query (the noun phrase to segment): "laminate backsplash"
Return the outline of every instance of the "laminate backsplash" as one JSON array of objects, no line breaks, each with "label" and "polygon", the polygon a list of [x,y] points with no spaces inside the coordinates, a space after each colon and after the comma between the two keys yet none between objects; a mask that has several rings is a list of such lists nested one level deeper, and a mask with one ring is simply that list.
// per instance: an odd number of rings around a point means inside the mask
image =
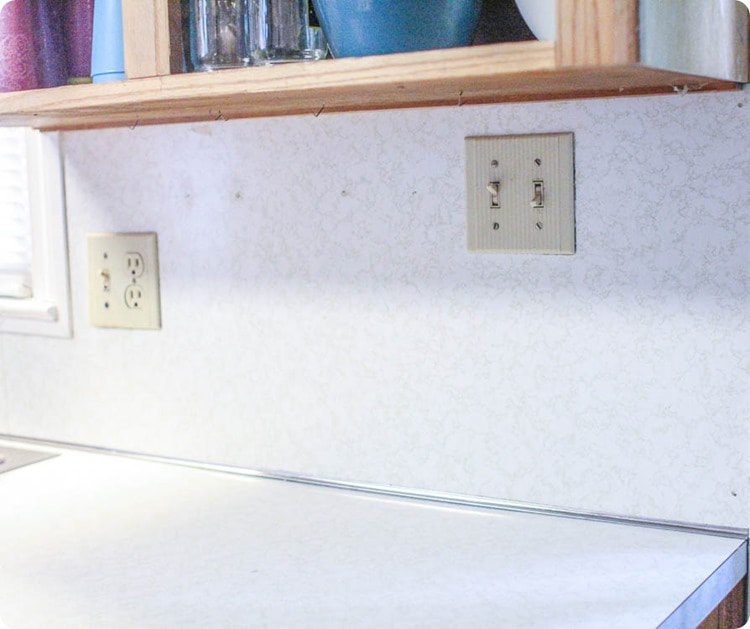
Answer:
[{"label": "laminate backsplash", "polygon": [[[75,337],[68,341],[5,335],[0,338],[0,428],[12,433],[328,477],[430,489],[618,513],[744,527],[750,526],[750,303],[750,92],[341,114],[67,133],[64,138]],[[575,135],[577,252],[573,257],[468,254],[466,246],[464,136],[573,131]],[[94,329],[87,324],[86,232],[150,230],[159,233],[163,329],[159,333]]]}]

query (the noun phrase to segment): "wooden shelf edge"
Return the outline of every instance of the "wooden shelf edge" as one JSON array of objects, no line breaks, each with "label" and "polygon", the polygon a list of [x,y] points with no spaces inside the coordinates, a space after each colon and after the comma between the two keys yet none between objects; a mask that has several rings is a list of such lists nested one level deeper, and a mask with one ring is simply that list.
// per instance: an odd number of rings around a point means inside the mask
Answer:
[{"label": "wooden shelf edge", "polygon": [[0,125],[30,126],[47,130],[63,130],[290,115],[428,106],[460,106],[469,104],[553,100],[567,98],[672,92],[677,89],[704,90],[736,89],[734,83],[651,69],[634,64],[618,66],[561,68],[556,65],[555,43],[532,41],[349,59],[146,78],[106,84],[71,86],[25,92],[0,94]]}]

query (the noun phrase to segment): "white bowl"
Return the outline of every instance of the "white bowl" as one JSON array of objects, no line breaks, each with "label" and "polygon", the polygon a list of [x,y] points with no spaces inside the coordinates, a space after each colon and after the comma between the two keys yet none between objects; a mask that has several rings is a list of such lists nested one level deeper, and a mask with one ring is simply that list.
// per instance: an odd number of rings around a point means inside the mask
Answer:
[{"label": "white bowl", "polygon": [[556,19],[557,13],[556,4],[556,0],[515,0],[516,3],[524,19],[531,30],[538,39],[553,41],[556,39]]}]

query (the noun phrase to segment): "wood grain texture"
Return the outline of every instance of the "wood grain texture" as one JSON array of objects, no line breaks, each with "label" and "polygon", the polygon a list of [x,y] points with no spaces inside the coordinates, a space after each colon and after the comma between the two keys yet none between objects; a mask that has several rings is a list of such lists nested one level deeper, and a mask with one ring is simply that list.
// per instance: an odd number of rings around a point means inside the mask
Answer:
[{"label": "wood grain texture", "polygon": [[629,65],[639,62],[638,9],[638,0],[558,0],[558,19],[557,62],[561,67],[572,66],[594,66]]},{"label": "wood grain texture", "polygon": [[697,629],[719,629],[719,608],[715,608],[709,615],[699,626]]},{"label": "wood grain texture", "polygon": [[169,4],[168,0],[128,0],[122,3],[123,19],[123,30],[126,76],[130,79],[166,75],[170,73],[170,41]]},{"label": "wood grain texture", "polygon": [[318,115],[334,112],[428,106],[462,106],[471,104],[547,100],[699,90],[735,90],[736,84],[631,65],[556,69],[554,43],[533,41],[358,58],[144,78],[112,83],[61,87],[52,89],[0,94],[0,124],[59,130],[303,114]]},{"label": "wood grain texture", "polygon": [[747,618],[746,614],[747,604],[747,595],[748,581],[746,577],[740,581],[730,594],[722,603],[719,607],[719,629],[736,629],[745,625]]},{"label": "wood grain texture", "polygon": [[706,618],[696,629],[737,629],[745,625],[746,620],[747,590],[748,583],[747,576],[741,580],[723,601]]}]

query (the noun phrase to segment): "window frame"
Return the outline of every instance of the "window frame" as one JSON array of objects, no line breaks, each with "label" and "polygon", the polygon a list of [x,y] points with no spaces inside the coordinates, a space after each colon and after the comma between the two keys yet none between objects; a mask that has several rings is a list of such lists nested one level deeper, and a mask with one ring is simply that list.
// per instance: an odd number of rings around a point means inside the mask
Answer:
[{"label": "window frame", "polygon": [[72,325],[64,178],[60,134],[27,129],[25,133],[29,189],[29,200],[32,252],[32,297],[23,299],[0,297],[0,334],[11,333],[68,338],[72,338]]}]

